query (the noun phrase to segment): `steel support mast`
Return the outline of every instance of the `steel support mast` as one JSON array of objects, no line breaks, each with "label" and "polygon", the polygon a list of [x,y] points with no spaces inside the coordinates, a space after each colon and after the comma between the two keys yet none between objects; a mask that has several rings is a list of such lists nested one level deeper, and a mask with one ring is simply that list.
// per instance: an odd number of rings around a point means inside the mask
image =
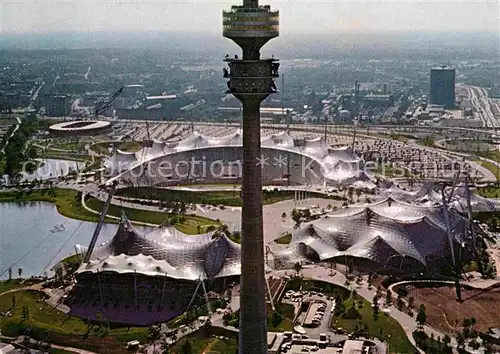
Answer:
[{"label": "steel support mast", "polygon": [[231,11],[223,11],[223,36],[232,40],[242,49],[242,56],[226,56],[225,61],[229,68],[224,69],[224,76],[229,78],[227,92],[232,94],[242,103],[243,109],[242,127],[243,131],[242,232],[242,239],[241,243],[242,255],[240,303],[239,354],[262,354],[267,353],[266,304],[266,289],[261,192],[262,186],[261,177],[263,165],[258,162],[261,161],[260,130],[260,103],[270,94],[277,91],[274,79],[278,77],[279,64],[276,59],[260,59],[260,50],[265,43],[279,35],[279,11],[271,11],[270,6],[259,6],[258,0],[243,0],[243,6],[232,6]]}]

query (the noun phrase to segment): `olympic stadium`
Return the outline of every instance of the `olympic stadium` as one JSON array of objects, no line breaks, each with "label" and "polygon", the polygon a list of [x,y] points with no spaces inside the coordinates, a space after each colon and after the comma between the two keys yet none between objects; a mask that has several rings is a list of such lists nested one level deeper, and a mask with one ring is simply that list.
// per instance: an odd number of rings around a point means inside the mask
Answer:
[{"label": "olympic stadium", "polygon": [[93,135],[100,134],[104,133],[108,131],[112,128],[112,123],[108,121],[94,120],[73,120],[54,124],[49,127],[49,131],[55,135],[63,136],[80,135]]},{"label": "olympic stadium", "polygon": [[[142,234],[135,229],[124,214],[115,235],[108,243],[95,248],[88,263],[83,263],[75,274],[76,284],[66,301],[71,310],[71,314],[84,319],[99,320],[103,318],[112,323],[144,326],[167,321],[184,313],[197,292],[200,282],[207,281],[214,287],[225,280],[239,277],[241,270],[241,257],[240,246],[223,235],[208,233],[194,236],[184,234],[170,226],[159,228],[148,234]],[[77,244],[76,249],[78,254],[85,254],[88,248]]]},{"label": "olympic stadium", "polygon": [[[154,140],[137,152],[133,153],[116,150],[105,162],[106,171],[110,177],[108,184],[115,181],[136,186],[164,186],[191,183],[234,183],[241,179],[242,171],[242,137],[240,129],[223,137],[211,137],[194,132],[185,139],[175,142],[163,142]],[[281,185],[338,186],[355,184],[361,188],[374,188],[374,178],[368,171],[364,171],[364,162],[353,151],[350,147],[338,148],[330,148],[322,137],[311,139],[293,139],[289,134],[282,132],[261,138],[262,158],[255,162],[262,166],[263,184]]]}]

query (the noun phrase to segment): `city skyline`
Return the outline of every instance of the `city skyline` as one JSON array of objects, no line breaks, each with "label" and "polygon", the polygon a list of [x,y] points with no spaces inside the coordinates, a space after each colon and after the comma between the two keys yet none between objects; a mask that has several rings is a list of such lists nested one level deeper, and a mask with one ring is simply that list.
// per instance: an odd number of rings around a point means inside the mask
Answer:
[{"label": "city skyline", "polygon": [[[2,1],[0,21],[0,29],[3,34],[22,33],[43,33],[81,31],[86,32],[111,31],[121,32],[134,31],[171,31],[204,32],[208,34],[220,33],[220,27],[214,24],[220,22],[221,12],[232,4],[231,0],[208,1],[198,0],[187,3],[176,1],[122,1],[110,0],[100,3],[88,1],[42,1],[33,2]],[[383,33],[417,31],[436,32],[482,32],[499,33],[498,17],[499,5],[497,1],[449,1],[439,2],[393,1],[370,3],[357,0],[345,1],[320,1],[312,3],[295,1],[276,1],[269,1],[270,6],[288,9],[281,19],[282,25],[289,29],[289,33],[328,33],[332,32]]]}]

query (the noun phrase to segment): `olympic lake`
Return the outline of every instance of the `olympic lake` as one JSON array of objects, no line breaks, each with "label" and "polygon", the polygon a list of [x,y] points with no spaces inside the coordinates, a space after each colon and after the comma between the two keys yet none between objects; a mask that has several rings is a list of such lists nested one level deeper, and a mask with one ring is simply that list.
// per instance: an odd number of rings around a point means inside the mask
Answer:
[{"label": "olympic lake", "polygon": [[[0,279],[8,278],[8,268],[12,267],[12,277],[18,277],[18,268],[22,268],[22,277],[41,276],[46,270],[50,276],[50,268],[61,259],[75,253],[74,245],[79,244],[88,245],[95,229],[96,223],[81,221],[68,218],[61,215],[52,203],[44,202],[5,202],[0,204]],[[108,241],[115,233],[118,226],[114,224],[103,224],[97,244]],[[144,232],[152,230],[151,228],[137,226],[137,229]]]}]

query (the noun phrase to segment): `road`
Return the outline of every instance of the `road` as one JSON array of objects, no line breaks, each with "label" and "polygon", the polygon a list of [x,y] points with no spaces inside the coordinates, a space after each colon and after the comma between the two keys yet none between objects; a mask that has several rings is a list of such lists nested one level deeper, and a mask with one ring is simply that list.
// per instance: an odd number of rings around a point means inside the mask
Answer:
[{"label": "road", "polygon": [[484,88],[472,86],[464,86],[468,94],[470,100],[478,117],[482,121],[483,127],[496,129],[500,127],[500,117],[498,114],[499,110],[498,105],[489,98],[488,93]]},{"label": "road", "polygon": [[5,146],[2,148],[1,152],[3,153],[5,152],[5,148],[9,143],[9,141],[14,134],[16,133],[19,128],[21,124],[21,119],[18,117],[16,117],[16,119],[18,123],[16,124],[14,129],[8,138],[7,138]]}]

